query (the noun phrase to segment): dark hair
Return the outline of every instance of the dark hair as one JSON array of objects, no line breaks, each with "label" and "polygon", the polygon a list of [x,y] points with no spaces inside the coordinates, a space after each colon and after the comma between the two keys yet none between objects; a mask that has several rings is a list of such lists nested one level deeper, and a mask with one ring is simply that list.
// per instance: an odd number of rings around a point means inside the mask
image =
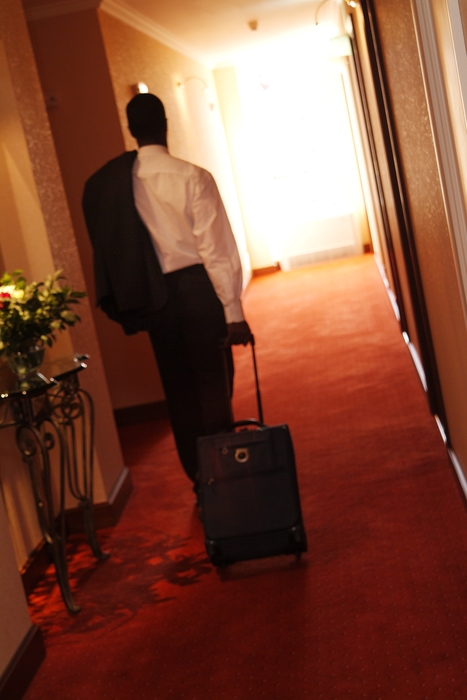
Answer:
[{"label": "dark hair", "polygon": [[127,105],[126,110],[130,132],[136,138],[149,138],[158,137],[165,134],[167,126],[165,111],[163,104],[159,98],[152,94],[148,93],[141,93],[132,98]]}]

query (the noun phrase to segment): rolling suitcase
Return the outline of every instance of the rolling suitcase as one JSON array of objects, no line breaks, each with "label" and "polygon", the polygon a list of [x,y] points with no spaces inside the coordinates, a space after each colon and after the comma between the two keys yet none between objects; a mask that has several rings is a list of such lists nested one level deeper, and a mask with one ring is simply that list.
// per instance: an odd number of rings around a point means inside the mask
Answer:
[{"label": "rolling suitcase", "polygon": [[239,561],[284,554],[294,554],[298,556],[307,549],[307,541],[302,519],[292,440],[287,425],[268,426],[264,425],[254,345],[254,339],[251,344],[254,369],[259,420],[251,419],[232,423],[232,431],[198,438],[199,500],[203,515],[206,550],[212,563],[217,566],[223,566]]}]

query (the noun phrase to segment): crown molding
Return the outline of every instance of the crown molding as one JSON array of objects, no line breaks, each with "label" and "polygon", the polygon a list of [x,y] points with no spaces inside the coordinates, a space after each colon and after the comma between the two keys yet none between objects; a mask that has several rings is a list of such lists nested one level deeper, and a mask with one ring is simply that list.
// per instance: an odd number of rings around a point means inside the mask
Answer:
[{"label": "crown molding", "polygon": [[174,35],[163,27],[131,7],[121,0],[103,0],[100,5],[100,9],[131,27],[138,30],[168,47],[210,68],[212,68],[207,57],[199,52],[192,46],[181,41]]},{"label": "crown molding", "polygon": [[33,6],[28,6],[27,0],[23,1],[25,15],[27,21],[33,21],[56,16],[69,14],[84,10],[95,9],[99,6],[101,0],[58,0],[55,2],[47,2]]},{"label": "crown molding", "polygon": [[61,15],[71,14],[79,11],[91,9],[100,9],[131,27],[138,30],[174,50],[210,68],[214,67],[206,56],[198,51],[192,46],[180,40],[166,29],[135,9],[131,7],[121,0],[54,0],[35,5],[30,5],[27,0],[23,0],[26,21],[34,21]]}]

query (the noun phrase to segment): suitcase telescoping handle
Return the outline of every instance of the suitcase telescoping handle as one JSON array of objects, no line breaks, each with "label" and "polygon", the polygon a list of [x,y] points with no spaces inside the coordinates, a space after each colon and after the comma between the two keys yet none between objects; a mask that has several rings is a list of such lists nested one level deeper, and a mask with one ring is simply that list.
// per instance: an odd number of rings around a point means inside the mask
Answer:
[{"label": "suitcase telescoping handle", "polygon": [[250,343],[252,351],[252,355],[254,372],[256,392],[256,396],[259,422],[262,424],[264,423],[263,416],[262,402],[260,389],[259,384],[259,380],[257,368],[255,348],[255,340],[252,334]]},{"label": "suitcase telescoping handle", "polygon": [[255,340],[252,334],[250,342],[252,353],[253,366],[255,382],[258,417],[258,421],[251,419],[244,420],[235,422],[234,420],[230,398],[230,392],[228,388],[230,383],[227,362],[226,352],[223,353],[225,370],[226,384],[228,391],[228,399],[230,411],[231,422],[233,427],[238,427],[252,425],[264,425],[262,402],[260,389],[255,350]]}]

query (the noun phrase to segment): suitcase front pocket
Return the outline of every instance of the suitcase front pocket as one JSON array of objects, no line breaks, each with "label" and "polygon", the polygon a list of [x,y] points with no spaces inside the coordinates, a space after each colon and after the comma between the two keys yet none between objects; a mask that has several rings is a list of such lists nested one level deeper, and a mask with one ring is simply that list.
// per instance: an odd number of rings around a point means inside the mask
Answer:
[{"label": "suitcase front pocket", "polygon": [[201,479],[202,483],[210,483],[234,480],[279,470],[284,467],[284,460],[281,456],[280,446],[276,445],[270,428],[266,430],[246,431],[238,433],[228,433],[211,437],[199,439],[198,444]]},{"label": "suitcase front pocket", "polygon": [[249,476],[253,473],[257,474],[270,471],[274,469],[273,461],[270,457],[267,438],[264,435],[254,439],[247,439],[247,437],[239,434],[237,441],[231,444],[232,438],[237,436],[229,435],[229,440],[217,447],[217,454],[215,460],[215,471],[214,478],[216,481],[221,480],[230,480]]},{"label": "suitcase front pocket", "polygon": [[204,514],[204,525],[206,537],[211,540],[240,536],[248,536],[255,533],[289,530],[301,522],[300,504],[297,487],[293,446],[287,425],[267,426],[259,430],[215,435],[199,438],[198,445],[200,480],[200,499]]}]

